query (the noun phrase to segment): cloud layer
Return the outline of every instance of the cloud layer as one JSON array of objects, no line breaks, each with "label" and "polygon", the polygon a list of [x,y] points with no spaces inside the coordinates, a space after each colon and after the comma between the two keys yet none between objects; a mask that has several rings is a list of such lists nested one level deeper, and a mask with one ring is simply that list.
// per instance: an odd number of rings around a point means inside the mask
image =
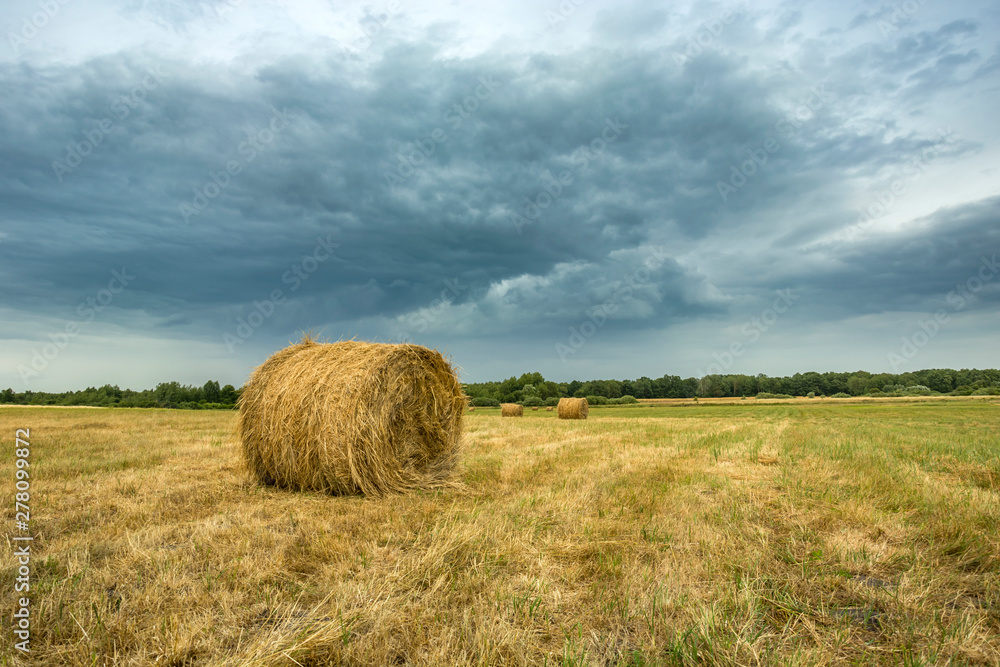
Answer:
[{"label": "cloud layer", "polygon": [[[15,43],[0,64],[0,278],[4,283],[0,385],[54,390],[107,381],[142,386],[169,379],[203,383],[206,369],[238,385],[249,367],[305,329],[329,336],[411,340],[450,351],[470,381],[538,369],[556,378],[695,373],[741,324],[789,288],[799,297],[780,325],[804,342],[816,331],[843,331],[845,343],[826,342],[809,369],[876,367],[924,314],[948,307],[947,293],[966,283],[998,249],[997,148],[990,110],[997,103],[997,16],[974,3],[895,16],[873,6],[835,12],[811,6],[713,7],[668,14],[651,3],[582,6],[569,15],[511,6],[493,39],[472,14],[388,5],[359,12],[317,6],[312,23],[277,6],[206,3],[182,12],[151,3],[109,3],[105,39],[97,44],[72,35],[62,56],[46,39],[78,9],[69,4],[29,41]],[[1000,279],[985,279],[924,358],[952,365],[998,366],[996,350],[954,342],[979,339],[982,317],[997,314]],[[739,371],[794,372],[787,359],[809,358],[774,329]],[[582,323],[600,321],[570,357],[559,352]],[[147,341],[152,348],[139,365],[113,351]],[[134,25],[146,41],[114,44],[119,25]],[[33,5],[4,9],[5,24],[17,27]],[[61,349],[52,335],[75,321],[80,329]],[[114,293],[113,271],[135,276]],[[870,327],[859,352],[857,322]],[[225,38],[206,40],[213,26]]]}]

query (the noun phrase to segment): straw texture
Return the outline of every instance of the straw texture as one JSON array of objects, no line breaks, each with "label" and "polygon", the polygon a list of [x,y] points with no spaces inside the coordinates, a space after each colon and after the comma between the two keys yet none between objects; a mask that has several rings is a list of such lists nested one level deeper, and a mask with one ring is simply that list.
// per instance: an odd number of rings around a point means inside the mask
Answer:
[{"label": "straw texture", "polygon": [[388,493],[453,485],[465,398],[453,368],[438,352],[412,344],[389,345],[350,340],[323,345],[308,338],[276,353],[254,372],[240,397],[238,431],[246,465],[253,476],[262,483],[300,490],[320,490],[335,494],[382,495]]}]

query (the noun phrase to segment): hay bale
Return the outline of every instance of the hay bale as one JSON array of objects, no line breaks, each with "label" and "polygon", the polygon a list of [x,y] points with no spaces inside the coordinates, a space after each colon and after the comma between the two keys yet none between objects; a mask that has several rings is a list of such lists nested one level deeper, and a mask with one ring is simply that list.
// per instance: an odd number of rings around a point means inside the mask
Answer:
[{"label": "hay bale", "polygon": [[465,398],[453,368],[438,352],[414,344],[380,344],[355,341],[321,344],[308,339],[277,352],[254,371],[240,398],[238,431],[246,465],[259,482],[300,490],[320,490],[335,494],[381,495],[386,493],[453,485]]},{"label": "hay bale", "polygon": [[501,417],[523,417],[523,406],[512,403],[503,403],[501,406]]},{"label": "hay bale", "polygon": [[559,419],[587,419],[589,411],[589,405],[586,398],[561,398],[557,407]]},{"label": "hay bale", "polygon": [[546,406],[546,411],[553,411],[554,408],[552,406],[548,406],[547,408]]},{"label": "hay bale", "polygon": [[470,406],[469,409],[470,412],[472,412],[476,410],[476,407],[474,406]]},{"label": "hay bale", "polygon": [[532,409],[532,411],[538,411],[539,409],[539,407],[537,406],[533,406]]}]

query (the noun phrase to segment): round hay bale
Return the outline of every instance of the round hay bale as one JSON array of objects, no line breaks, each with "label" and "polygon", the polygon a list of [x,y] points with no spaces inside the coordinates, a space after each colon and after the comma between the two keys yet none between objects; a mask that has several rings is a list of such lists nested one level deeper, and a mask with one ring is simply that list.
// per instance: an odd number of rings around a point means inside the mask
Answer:
[{"label": "round hay bale", "polygon": [[469,409],[470,412],[472,412],[476,410],[476,407],[474,406],[470,406]]},{"label": "round hay bale", "polygon": [[512,403],[503,403],[501,406],[501,417],[523,417],[523,406]]},{"label": "round hay bale", "polygon": [[546,406],[546,411],[553,411],[553,406],[548,406],[547,408]]},{"label": "round hay bale", "polygon": [[586,398],[561,398],[557,406],[558,416],[559,419],[587,419],[589,411],[589,405]]},{"label": "round hay bale", "polygon": [[245,462],[252,475],[260,482],[298,490],[320,490],[335,494],[379,495],[413,489],[426,489],[453,485],[465,398],[453,368],[438,352],[413,344],[377,344],[353,340],[321,345],[308,338],[276,353],[255,370],[240,396],[238,430]]},{"label": "round hay bale", "polygon": [[532,411],[538,411],[539,409],[539,407],[537,406],[533,406],[532,409]]}]

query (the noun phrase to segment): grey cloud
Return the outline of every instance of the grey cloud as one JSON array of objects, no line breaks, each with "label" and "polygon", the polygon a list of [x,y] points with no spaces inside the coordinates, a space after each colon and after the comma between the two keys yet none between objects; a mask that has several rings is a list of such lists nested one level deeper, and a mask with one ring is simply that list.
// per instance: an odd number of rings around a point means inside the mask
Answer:
[{"label": "grey cloud", "polygon": [[[792,284],[816,296],[814,316],[883,312],[902,305],[925,306],[965,269],[964,248],[995,244],[995,200],[942,210],[891,242],[874,235],[851,245],[827,239],[857,218],[847,203],[859,189],[878,190],[911,155],[942,143],[932,129],[912,123],[960,94],[978,100],[998,57],[985,58],[981,24],[963,18],[876,43],[796,36],[794,53],[770,60],[772,51],[808,27],[809,8],[746,11],[718,43],[681,65],[675,57],[683,44],[657,44],[661,30],[688,34],[706,18],[672,16],[651,3],[599,9],[594,25],[578,27],[588,40],[568,50],[511,54],[492,47],[446,56],[456,26],[437,24],[420,33],[411,24],[383,33],[363,57],[341,49],[247,53],[230,63],[203,67],[193,60],[132,51],[66,64],[0,64],[0,182],[4,307],[59,318],[106,283],[110,270],[128,266],[137,276],[108,320],[131,315],[157,329],[213,342],[276,289],[290,299],[262,325],[262,341],[314,326],[391,335],[437,300],[446,279],[468,284],[425,331],[443,339],[525,332],[536,341],[551,341],[602,301],[647,247],[665,247],[668,257],[607,324],[608,340],[625,329],[666,330],[678,323],[723,318],[752,300]],[[133,3],[135,15],[155,15],[177,30],[200,25],[211,6],[183,10]],[[780,146],[726,199],[718,188],[771,139]],[[114,127],[68,174],[52,170],[105,119]],[[312,254],[320,238],[339,244],[336,254],[298,282],[287,277]],[[941,149],[941,158],[954,165],[992,148],[986,142],[964,138]],[[179,208],[214,187],[219,192],[186,223]],[[123,102],[154,70],[163,76],[139,98]],[[275,110],[293,116],[287,127],[267,135]],[[271,136],[250,158],[247,142]],[[569,174],[556,193],[552,181]],[[231,162],[240,173],[224,175]]]}]

